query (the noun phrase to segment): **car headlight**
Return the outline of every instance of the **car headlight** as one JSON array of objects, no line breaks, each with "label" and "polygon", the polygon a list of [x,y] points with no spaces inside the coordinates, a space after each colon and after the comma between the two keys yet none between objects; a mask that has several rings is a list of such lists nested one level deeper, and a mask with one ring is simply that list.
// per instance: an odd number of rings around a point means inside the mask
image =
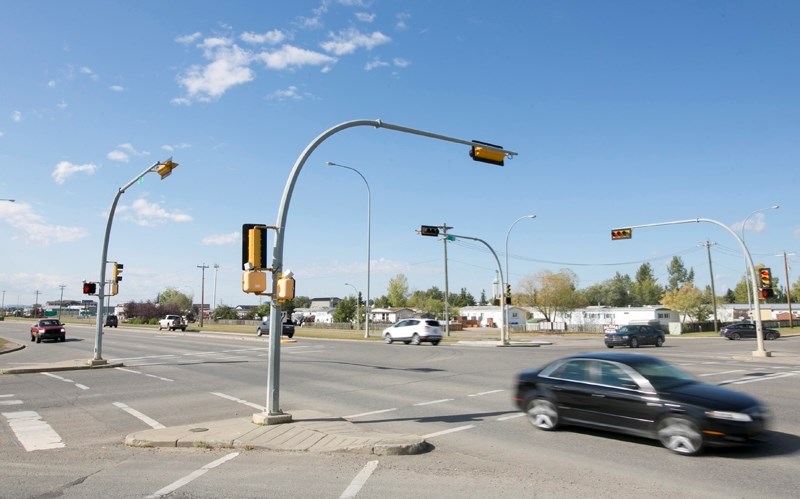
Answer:
[{"label": "car headlight", "polygon": [[621,335],[620,338],[624,340],[626,340],[630,337],[627,335]]},{"label": "car headlight", "polygon": [[704,414],[710,418],[726,420],[730,421],[747,422],[751,422],[753,418],[749,415],[744,413],[731,412],[727,411],[708,411]]}]

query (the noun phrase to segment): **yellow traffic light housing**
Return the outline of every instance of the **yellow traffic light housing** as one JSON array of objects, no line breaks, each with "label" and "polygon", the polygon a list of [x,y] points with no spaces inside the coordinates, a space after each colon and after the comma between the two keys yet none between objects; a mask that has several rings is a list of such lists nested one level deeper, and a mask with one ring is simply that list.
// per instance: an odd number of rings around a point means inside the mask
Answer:
[{"label": "yellow traffic light housing", "polygon": [[165,162],[161,163],[157,166],[156,171],[160,176],[162,180],[167,177],[172,173],[172,170],[178,166],[178,163],[173,162],[171,157],[165,161]]},{"label": "yellow traffic light housing", "polygon": [[771,268],[761,268],[760,271],[760,287],[763,289],[769,288],[771,289],[772,287]]},{"label": "yellow traffic light housing", "polygon": [[618,229],[611,229],[611,240],[628,239],[632,238],[632,228],[620,228]]},{"label": "yellow traffic light housing", "polygon": [[261,270],[267,268],[267,230],[269,227],[262,224],[243,224],[242,229],[242,265],[245,266],[245,270]]},{"label": "yellow traffic light housing", "polygon": [[277,297],[276,297],[278,301],[290,301],[294,299],[295,295],[295,280],[291,275],[279,278],[277,282]]},{"label": "yellow traffic light housing", "polygon": [[[469,153],[475,162],[476,161],[492,164],[500,166],[504,166],[504,160],[506,156],[506,153],[501,151],[473,145]],[[499,149],[502,149],[502,146],[474,140],[472,142],[477,144],[481,144]]]},{"label": "yellow traffic light housing", "polygon": [[116,282],[112,282],[110,286],[110,290],[109,295],[114,296],[116,296],[118,293],[118,285]]},{"label": "yellow traffic light housing", "polygon": [[116,262],[113,262],[113,274],[112,281],[116,283],[116,282],[120,282],[122,280],[122,276],[120,275],[124,269],[124,265]]},{"label": "yellow traffic light housing", "polygon": [[267,290],[267,273],[260,271],[243,271],[242,276],[242,290],[246,293],[262,294]]}]

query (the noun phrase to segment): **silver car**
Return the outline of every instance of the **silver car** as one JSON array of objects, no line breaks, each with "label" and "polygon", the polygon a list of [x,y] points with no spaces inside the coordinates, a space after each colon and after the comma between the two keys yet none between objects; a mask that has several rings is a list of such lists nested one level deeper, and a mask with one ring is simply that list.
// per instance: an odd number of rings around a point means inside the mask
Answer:
[{"label": "silver car", "polygon": [[396,341],[401,341],[406,344],[411,344],[418,345],[423,342],[429,342],[434,345],[438,345],[442,338],[442,332],[440,324],[437,320],[420,318],[411,318],[402,320],[384,330],[383,335],[385,343],[390,344]]}]

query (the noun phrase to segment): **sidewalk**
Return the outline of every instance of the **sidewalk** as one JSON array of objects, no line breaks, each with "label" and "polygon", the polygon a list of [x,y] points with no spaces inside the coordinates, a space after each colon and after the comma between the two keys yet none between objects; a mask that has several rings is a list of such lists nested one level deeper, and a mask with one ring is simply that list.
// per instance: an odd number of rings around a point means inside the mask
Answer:
[{"label": "sidewalk", "polygon": [[384,455],[410,455],[424,453],[433,447],[420,436],[408,434],[391,434],[362,429],[359,425],[312,410],[299,410],[291,413],[292,422],[272,425],[255,424],[252,419],[262,415],[256,414],[251,418],[240,418],[142,431],[130,434],[125,439],[126,445],[134,447],[170,447],[260,449],[276,451],[299,451],[329,453],[346,453]]}]

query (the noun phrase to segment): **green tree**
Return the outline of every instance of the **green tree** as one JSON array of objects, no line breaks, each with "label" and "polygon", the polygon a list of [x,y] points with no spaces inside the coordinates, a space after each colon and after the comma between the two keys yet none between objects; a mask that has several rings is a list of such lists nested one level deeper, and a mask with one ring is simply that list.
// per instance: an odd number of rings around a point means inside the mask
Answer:
[{"label": "green tree", "polygon": [[233,308],[229,306],[225,305],[219,305],[213,310],[211,314],[211,318],[215,320],[224,320],[228,319],[233,320],[238,319],[238,315],[237,311]]},{"label": "green tree", "polygon": [[687,282],[681,288],[673,290],[667,291],[661,301],[661,304],[677,312],[681,315],[681,323],[686,322],[687,317],[692,317],[698,320],[706,320],[711,312],[710,301],[710,297],[697,288],[692,284]]},{"label": "green tree", "polygon": [[173,306],[184,313],[188,311],[192,308],[193,297],[181,292],[176,289],[171,287],[166,287],[158,296],[157,303],[163,306]]},{"label": "green tree", "polygon": [[668,267],[668,283],[667,290],[675,290],[681,288],[686,283],[692,283],[694,279],[694,271],[688,272],[685,267],[681,258],[674,255]]},{"label": "green tree", "polygon": [[480,299],[477,305],[484,306],[487,304],[487,299],[485,290],[481,289]]},{"label": "green tree", "polygon": [[563,316],[577,307],[580,295],[576,290],[577,277],[571,270],[563,269],[556,273],[549,271],[543,271],[531,276],[524,277],[518,285],[517,304],[521,306],[532,306],[542,313],[547,321],[553,321],[559,315]]},{"label": "green tree", "polygon": [[352,322],[356,316],[357,306],[357,298],[353,296],[348,296],[339,301],[335,309],[332,317],[334,322],[341,323]]},{"label": "green tree", "polygon": [[458,294],[451,294],[448,301],[450,306],[455,307],[461,308],[462,307],[473,306],[477,303],[474,298],[467,290],[468,289],[462,287]]},{"label": "green tree", "polygon": [[392,307],[406,307],[409,294],[409,290],[407,278],[403,274],[399,274],[389,281],[387,292],[388,301]]},{"label": "green tree", "polygon": [[652,268],[649,263],[643,263],[640,267],[636,274],[635,279],[631,286],[631,304],[635,306],[654,305],[659,303],[664,292],[661,286],[657,284],[657,281],[653,274]]}]

